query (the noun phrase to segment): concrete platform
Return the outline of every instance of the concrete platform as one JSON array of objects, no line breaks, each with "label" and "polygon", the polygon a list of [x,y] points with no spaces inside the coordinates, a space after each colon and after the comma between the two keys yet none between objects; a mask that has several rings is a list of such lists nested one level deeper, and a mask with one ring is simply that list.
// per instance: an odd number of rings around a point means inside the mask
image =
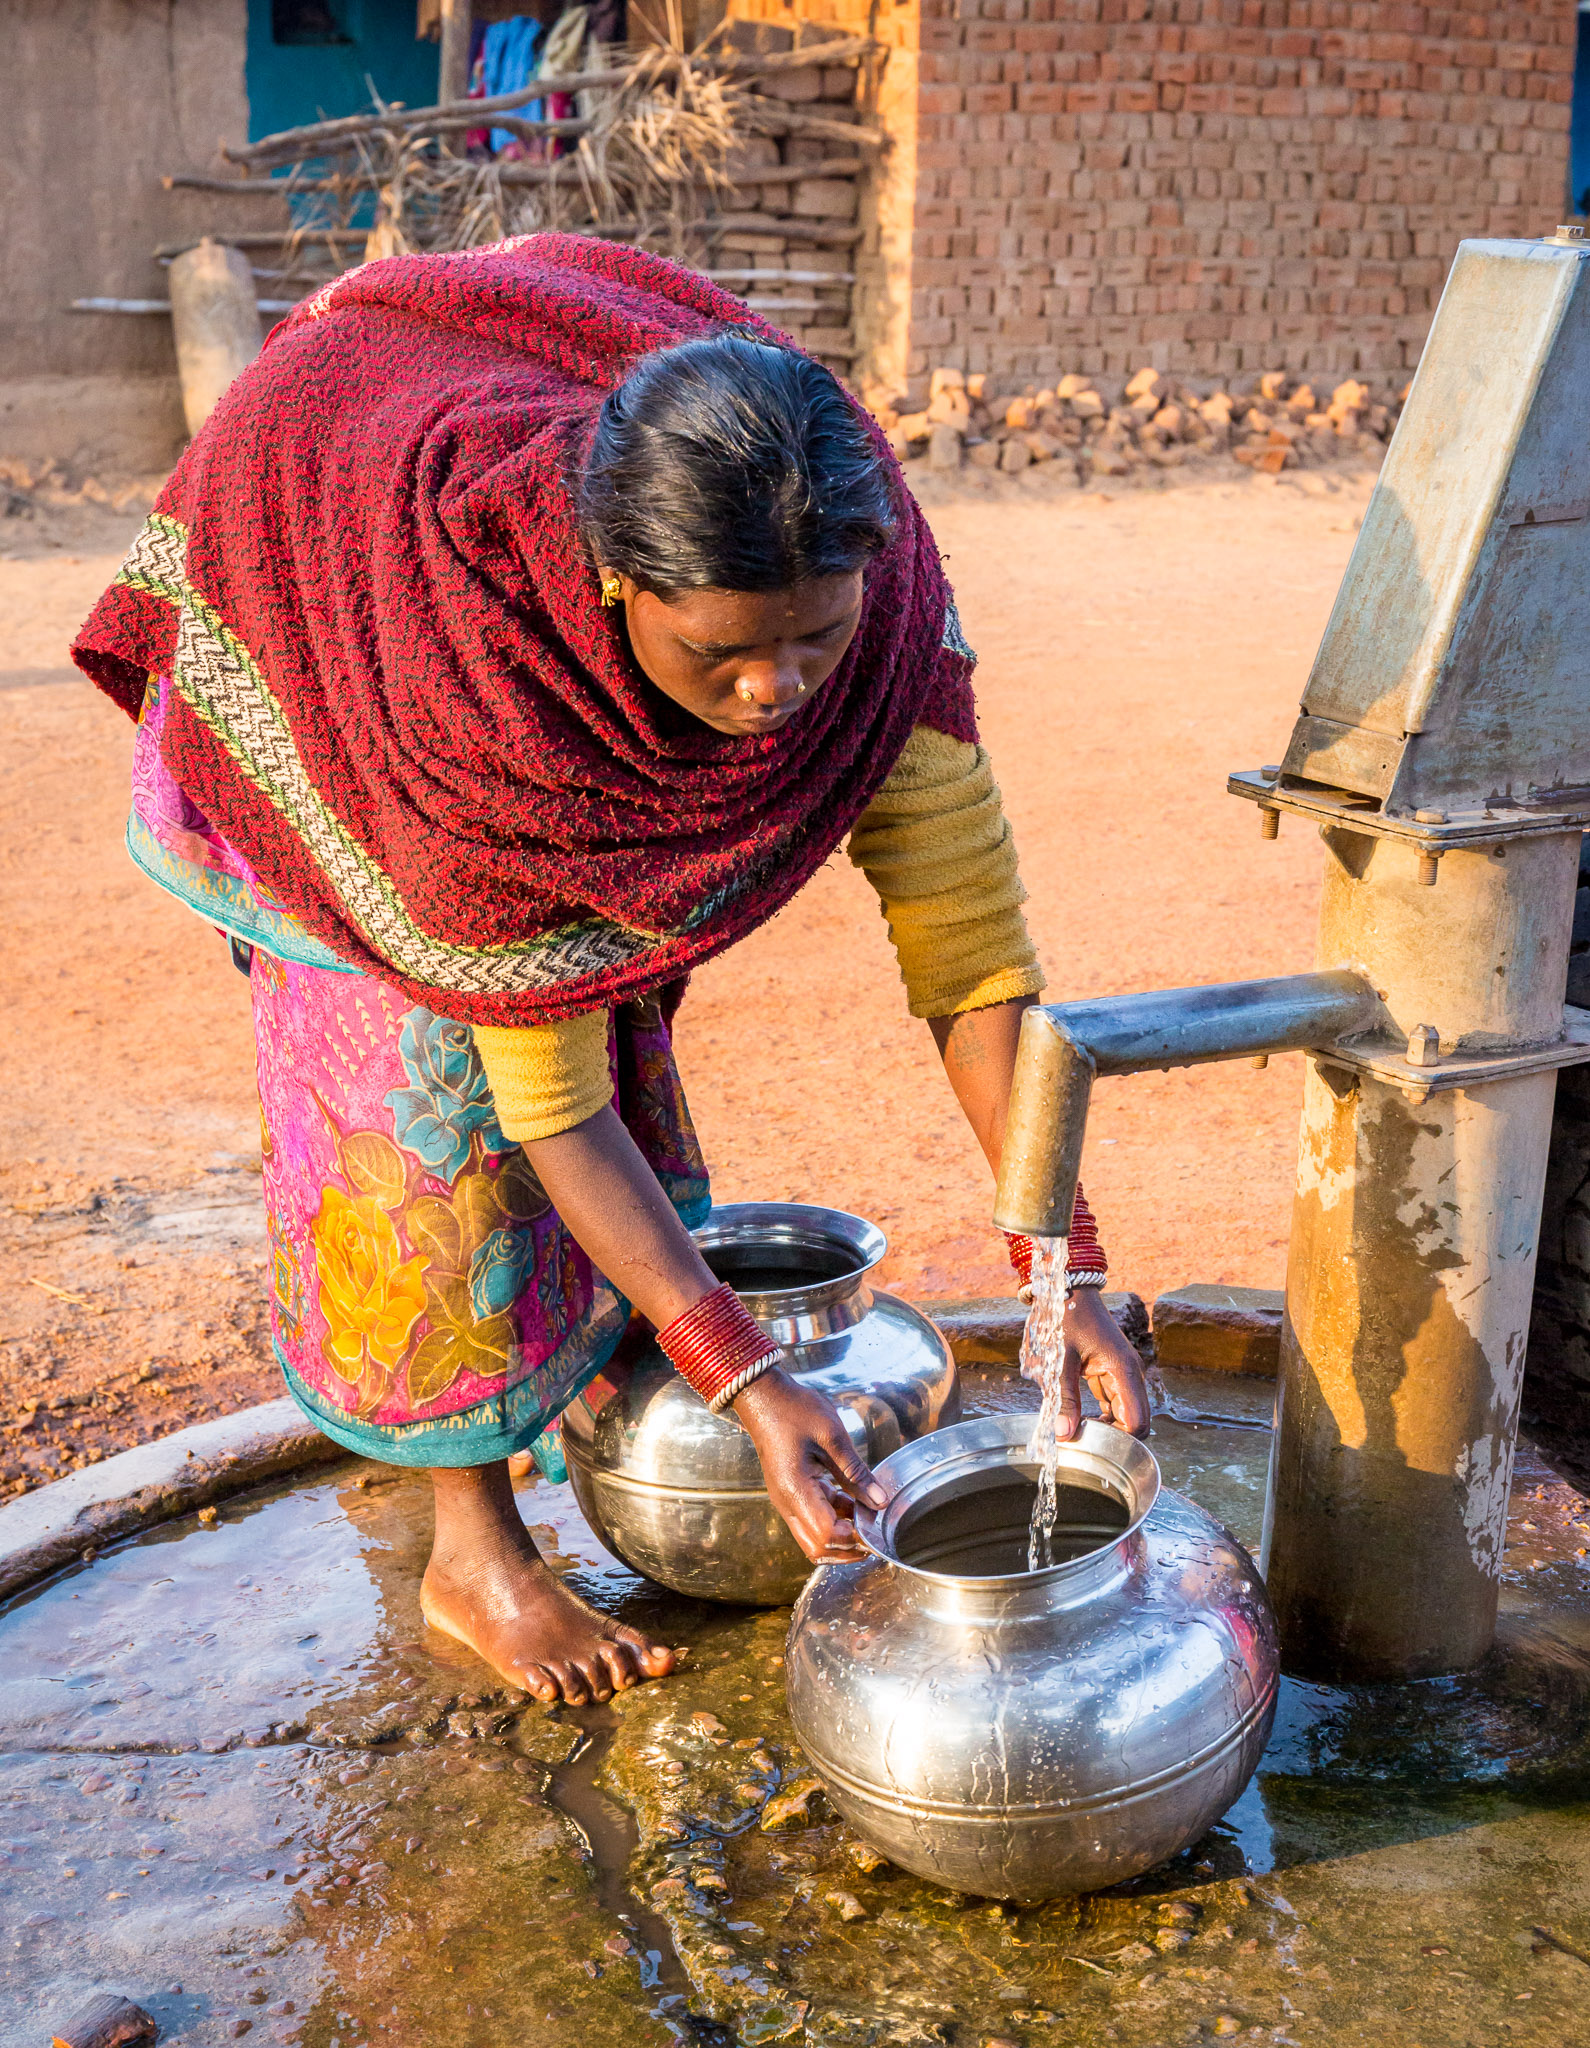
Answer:
[{"label": "concrete platform", "polygon": [[[1383,2048],[1555,2047],[1583,2037],[1590,1970],[1590,1519],[1586,1500],[1526,1452],[1515,1491],[1500,1645],[1478,1673],[1402,1688],[1287,1687],[1275,1737],[1255,1785],[1201,1844],[1132,1886],[1024,1912],[939,1893],[877,1862],[809,1793],[783,1708],[783,1614],[710,1609],[658,1594],[601,1550],[563,1488],[536,1479],[519,1495],[525,1518],[571,1584],[692,1650],[683,1675],[599,1709],[546,1712],[421,1626],[414,1601],[430,1520],[422,1481],[354,1461],[276,1480],[122,1540],[12,1599],[0,1627],[0,2041],[34,2044],[96,1987],[125,1991],[157,2015],[167,2041],[538,2048],[679,2042],[1153,2048],[1213,2038]],[[1203,1372],[1169,1376],[1153,1444],[1167,1475],[1253,1544],[1262,1512],[1270,1388]],[[1005,1371],[972,1368],[967,1393],[983,1409],[1030,1405],[1031,1390]]]}]

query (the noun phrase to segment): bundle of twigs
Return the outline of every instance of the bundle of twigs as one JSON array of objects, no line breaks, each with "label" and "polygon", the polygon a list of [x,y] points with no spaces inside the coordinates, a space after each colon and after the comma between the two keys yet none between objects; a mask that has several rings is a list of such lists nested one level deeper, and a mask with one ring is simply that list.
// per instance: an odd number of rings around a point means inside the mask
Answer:
[{"label": "bundle of twigs", "polygon": [[[803,111],[750,89],[760,74],[810,65],[860,61],[876,47],[867,37],[841,37],[759,58],[709,44],[691,52],[668,46],[612,54],[610,61],[583,73],[539,79],[513,93],[419,109],[379,106],[371,113],[297,128],[224,153],[251,172],[293,166],[289,177],[254,185],[291,198],[293,219],[283,275],[315,274],[304,266],[309,253],[357,248],[360,257],[466,248],[547,227],[576,228],[685,254],[704,232],[737,223],[722,207],[731,188],[730,153],[748,135],[806,134],[846,145],[851,154],[842,167],[851,175],[882,140],[872,131]],[[471,158],[457,148],[461,129],[503,127],[543,154],[537,159]],[[579,117],[558,121],[526,115],[526,107],[555,95],[578,95]],[[362,235],[353,218],[372,191],[378,198],[375,223]],[[551,154],[558,142],[574,144],[566,155]]]},{"label": "bundle of twigs", "polygon": [[671,51],[649,51],[623,70],[619,82],[590,98],[590,112],[574,124],[578,137],[571,153],[538,161],[467,160],[437,147],[435,131],[416,124],[396,133],[374,129],[351,139],[359,177],[379,191],[379,211],[367,254],[465,248],[557,225],[628,234],[682,253],[690,227],[705,211],[709,195],[726,184],[725,163],[743,124],[738,102],[745,97],[720,73],[670,62]]}]

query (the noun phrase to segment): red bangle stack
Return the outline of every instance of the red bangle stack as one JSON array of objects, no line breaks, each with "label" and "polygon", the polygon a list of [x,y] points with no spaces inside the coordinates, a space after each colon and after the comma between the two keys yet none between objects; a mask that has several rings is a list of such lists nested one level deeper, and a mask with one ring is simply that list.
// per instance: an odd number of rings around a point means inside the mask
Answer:
[{"label": "red bangle stack", "polygon": [[724,1283],[659,1332],[658,1343],[678,1371],[714,1413],[720,1411],[757,1378],[780,1363],[781,1351],[758,1326],[730,1285]]},{"label": "red bangle stack", "polygon": [[[1107,1257],[1098,1240],[1097,1225],[1080,1186],[1074,1204],[1067,1254],[1067,1283],[1072,1286],[1100,1285],[1107,1276]],[[1033,1246],[1030,1235],[1005,1233],[1010,1261],[1022,1288],[1030,1287]]]},{"label": "red bangle stack", "polygon": [[1030,1235],[1007,1233],[1005,1235],[1010,1263],[1022,1288],[1030,1287],[1031,1282],[1031,1268],[1033,1253],[1033,1242]]},{"label": "red bangle stack", "polygon": [[1090,1284],[1090,1276],[1097,1276],[1100,1280],[1107,1275],[1107,1257],[1099,1242],[1097,1223],[1079,1185],[1068,1238],[1067,1275],[1071,1284]]}]

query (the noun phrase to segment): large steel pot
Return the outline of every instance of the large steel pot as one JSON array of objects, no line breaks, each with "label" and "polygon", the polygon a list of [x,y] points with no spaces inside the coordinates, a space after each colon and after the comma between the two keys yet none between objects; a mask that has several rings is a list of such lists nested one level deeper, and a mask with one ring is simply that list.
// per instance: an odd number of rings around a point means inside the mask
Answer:
[{"label": "large steel pot", "polygon": [[[639,1572],[684,1594],[739,1604],[782,1604],[795,1598],[812,1569],[769,1500],[754,1445],[731,1414],[712,1415],[647,1335],[626,1342],[609,1367],[563,1415],[563,1440],[570,1480],[585,1518],[604,1543]],[[872,1464],[959,1415],[959,1387],[952,1354],[938,1329],[908,1303],[868,1287],[867,1276],[888,1248],[877,1226],[844,1212],[801,1204],[743,1203],[717,1206],[693,1236],[711,1270],[735,1289],[763,1329],[785,1349],[787,1369],[834,1400],[858,1451]]]},{"label": "large steel pot", "polygon": [[900,1450],[878,1472],[892,1496],[882,1512],[857,1518],[871,1558],[818,1570],[794,1611],[785,1664],[791,1713],[799,1739],[839,1812],[886,1856],[913,1873],[963,1892],[1028,1901],[1103,1888],[1147,1869],[1195,1841],[1240,1794],[1257,1765],[1274,1717],[1279,1670],[1275,1622],[1255,1565],[1234,1539],[1189,1500],[1161,1488],[1156,1460],[1141,1442],[1094,1421],[1062,1452],[1054,1566],[1026,1571],[1027,1527],[1035,1480],[1030,1413],[975,1419]]}]

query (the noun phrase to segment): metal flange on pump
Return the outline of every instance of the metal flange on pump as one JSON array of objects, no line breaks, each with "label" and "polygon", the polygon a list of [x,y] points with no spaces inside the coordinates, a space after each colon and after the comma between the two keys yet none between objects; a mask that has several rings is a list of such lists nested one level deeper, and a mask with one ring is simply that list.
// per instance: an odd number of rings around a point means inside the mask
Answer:
[{"label": "metal flange on pump", "polygon": [[1327,625],[1283,762],[1229,778],[1273,839],[1283,812],[1315,822],[1325,847],[1315,972],[1268,980],[1036,1007],[1025,1016],[995,1214],[1004,1229],[1063,1235],[1074,1195],[1093,1078],[1301,1048],[1307,1057],[1277,1410],[1262,1558],[1291,1673],[1332,1682],[1423,1677],[1471,1666],[1492,1641],[1557,1070],[1590,1059],[1590,1013],[1563,1004],[1580,850],[1590,806],[1590,248],[1577,228],[1538,240],[1463,242]]}]

